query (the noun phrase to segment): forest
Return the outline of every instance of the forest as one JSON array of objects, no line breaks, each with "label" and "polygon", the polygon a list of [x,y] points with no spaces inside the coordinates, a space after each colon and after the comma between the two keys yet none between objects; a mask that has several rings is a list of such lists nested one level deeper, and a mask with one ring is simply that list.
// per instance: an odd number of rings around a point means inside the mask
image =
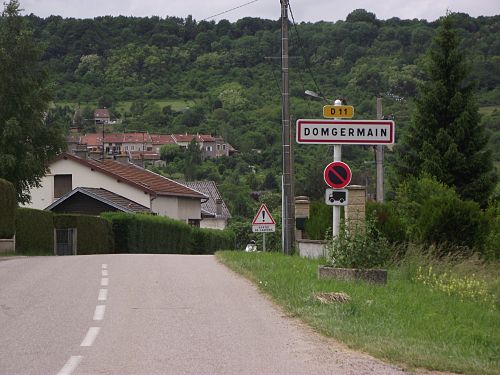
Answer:
[{"label": "forest", "polygon": [[[264,194],[272,209],[280,206],[279,189],[281,170],[281,75],[280,64],[281,26],[279,20],[244,18],[232,23],[226,20],[198,22],[191,17],[100,17],[93,19],[66,19],[56,16],[45,18],[30,15],[25,17],[33,31],[35,39],[45,48],[41,59],[53,83],[54,102],[49,117],[52,122],[63,124],[69,130],[77,106],[83,109],[83,118],[89,118],[96,107],[107,107],[120,122],[115,131],[147,131],[159,133],[200,133],[221,135],[239,151],[236,155],[205,161],[191,155],[188,162],[197,164],[190,178],[215,180],[219,185],[234,216],[251,217],[258,203],[252,197]],[[290,94],[292,119],[322,117],[322,106],[340,97],[355,108],[355,119],[376,119],[376,97],[383,97],[383,114],[392,116],[396,123],[396,143],[404,133],[412,117],[419,85],[426,79],[425,58],[438,26],[438,21],[392,19],[378,20],[375,14],[362,9],[352,11],[343,21],[290,24]],[[489,144],[497,169],[500,164],[500,16],[473,18],[466,14],[455,14],[455,21],[460,40],[460,50],[465,54],[470,71],[468,78],[475,86],[477,104],[490,137]],[[320,201],[324,194],[323,169],[333,156],[328,146],[294,144],[296,195],[305,195]],[[343,159],[352,167],[354,184],[367,184],[369,195],[375,192],[374,152],[371,146],[344,146]],[[166,168],[157,171],[171,177],[182,178],[188,156],[165,149],[164,157],[169,161]],[[388,148],[385,159],[387,199],[394,195],[394,153]],[[319,100],[303,94],[307,90],[317,91],[325,100]],[[88,122],[84,131],[101,131]]]}]

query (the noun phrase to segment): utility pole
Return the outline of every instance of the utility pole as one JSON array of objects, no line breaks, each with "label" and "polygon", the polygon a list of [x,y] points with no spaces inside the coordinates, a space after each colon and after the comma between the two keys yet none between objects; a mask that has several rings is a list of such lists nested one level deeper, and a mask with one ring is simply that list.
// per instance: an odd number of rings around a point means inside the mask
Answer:
[{"label": "utility pole", "polygon": [[[384,145],[376,145],[376,202],[384,202],[384,165],[383,167],[384,159]],[[377,117],[379,120],[383,118],[382,105],[382,97],[376,97]]]},{"label": "utility pole", "polygon": [[280,0],[281,6],[282,38],[282,56],[281,60],[282,64],[282,153],[283,163],[282,188],[282,245],[283,253],[291,256],[294,245],[295,221],[294,202],[292,161],[291,138],[289,107],[288,51],[288,0]]}]

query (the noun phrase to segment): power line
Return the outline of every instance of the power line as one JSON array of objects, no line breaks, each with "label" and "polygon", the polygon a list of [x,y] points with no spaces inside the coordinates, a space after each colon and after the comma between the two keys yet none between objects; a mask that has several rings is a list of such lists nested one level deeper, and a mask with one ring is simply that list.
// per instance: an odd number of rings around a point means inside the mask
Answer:
[{"label": "power line", "polygon": [[253,0],[251,1],[238,6],[222,12],[211,16],[201,20],[202,21],[204,21],[218,16],[232,11],[243,7],[250,4],[259,1],[257,0]]}]

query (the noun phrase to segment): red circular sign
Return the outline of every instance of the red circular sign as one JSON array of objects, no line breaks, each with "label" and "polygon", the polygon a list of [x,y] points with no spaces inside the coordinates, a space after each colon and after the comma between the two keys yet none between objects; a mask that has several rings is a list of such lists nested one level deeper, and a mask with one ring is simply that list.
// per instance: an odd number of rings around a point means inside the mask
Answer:
[{"label": "red circular sign", "polygon": [[328,186],[335,189],[340,189],[346,186],[350,183],[352,175],[351,171],[349,167],[346,163],[339,161],[333,162],[327,165],[324,171],[324,179]]}]

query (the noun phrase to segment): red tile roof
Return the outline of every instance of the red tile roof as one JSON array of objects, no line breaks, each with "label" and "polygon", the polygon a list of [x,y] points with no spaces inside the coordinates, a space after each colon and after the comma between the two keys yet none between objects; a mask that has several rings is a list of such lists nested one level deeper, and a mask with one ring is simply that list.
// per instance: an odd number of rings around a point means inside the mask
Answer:
[{"label": "red tile roof", "polygon": [[144,143],[142,142],[150,143],[152,142],[151,137],[148,133],[123,133],[123,142],[126,143]]},{"label": "red tile roof", "polygon": [[125,164],[109,159],[102,161],[98,161],[90,159],[83,159],[71,154],[63,153],[56,159],[61,159],[72,160],[95,170],[113,177],[122,182],[143,190],[153,195],[161,195],[180,196],[198,198],[202,199],[207,198],[204,194],[191,189],[174,181],[150,171],[137,166],[133,164]]},{"label": "red tile roof", "polygon": [[108,118],[110,117],[109,110],[107,109],[96,109],[94,112],[94,118]]},{"label": "red tile roof", "polygon": [[175,144],[175,142],[172,136],[173,135],[161,134],[151,134],[152,144],[155,145]]}]

